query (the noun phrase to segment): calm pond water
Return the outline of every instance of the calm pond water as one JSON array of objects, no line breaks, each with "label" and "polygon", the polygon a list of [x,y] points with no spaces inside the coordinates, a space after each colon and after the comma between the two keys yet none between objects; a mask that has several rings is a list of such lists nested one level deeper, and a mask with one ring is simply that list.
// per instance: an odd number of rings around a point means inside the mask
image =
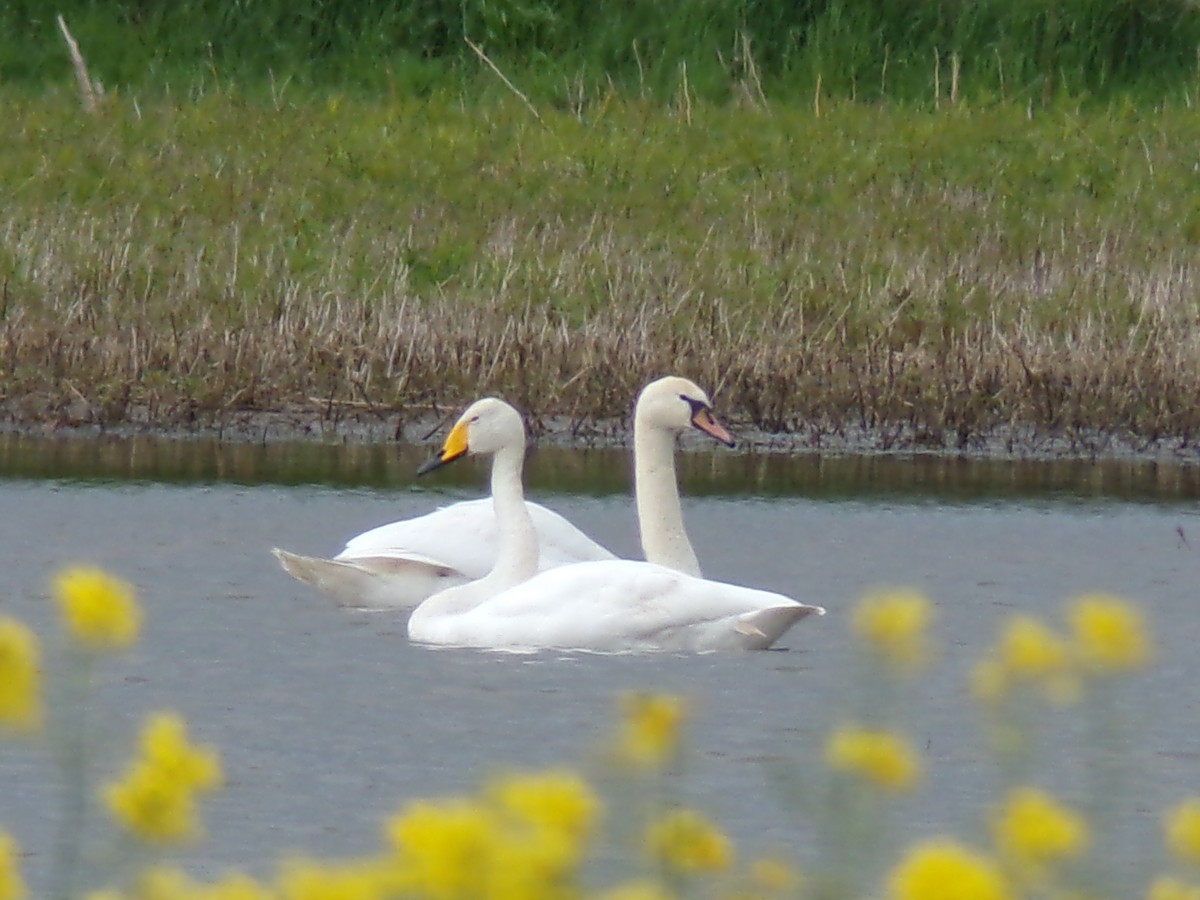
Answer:
[{"label": "calm pond water", "polygon": [[[1007,614],[1027,610],[1059,621],[1063,601],[1090,589],[1116,593],[1144,606],[1160,648],[1148,672],[1113,686],[1096,734],[1087,730],[1098,705],[1044,717],[1035,779],[1083,804],[1096,769],[1118,759],[1120,777],[1104,774],[1119,850],[1107,856],[1112,871],[1127,877],[1159,861],[1158,811],[1184,793],[1200,791],[1200,529],[1197,466],[1123,463],[994,463],[926,458],[785,458],[699,450],[682,457],[687,524],[708,575],[824,604],[830,615],[799,623],[776,653],[697,656],[502,655],[409,646],[398,616],[340,611],[280,571],[269,548],[332,555],[349,535],[480,492],[484,471],[468,463],[415,485],[412,473],[427,450],[364,446],[238,445],[144,439],[48,441],[0,436],[0,607],[52,637],[55,629],[45,587],[53,570],[72,561],[100,564],[135,583],[146,612],[143,639],[131,653],[101,666],[94,710],[96,771],[111,772],[127,752],[134,725],[147,711],[167,707],[183,711],[197,740],[220,746],[228,785],[203,806],[208,839],[183,857],[196,872],[209,875],[231,865],[264,871],[282,854],[352,855],[375,847],[383,819],[410,798],[471,790],[492,771],[588,761],[614,721],[614,697],[630,688],[678,692],[692,709],[686,763],[670,780],[675,795],[715,815],[745,856],[775,850],[805,861],[815,853],[815,833],[795,784],[819,776],[823,737],[831,725],[870,705],[889,704],[923,750],[927,772],[921,789],[892,810],[898,840],[946,830],[979,840],[998,777],[965,685],[967,673]],[[625,455],[616,451],[544,450],[529,461],[530,493],[623,556],[638,552]],[[884,585],[926,591],[936,606],[937,665],[912,682],[887,688],[869,678],[848,637],[847,613],[864,592]],[[0,818],[27,854],[21,865],[35,888],[45,884],[56,797],[53,771],[28,746],[0,745]]]}]

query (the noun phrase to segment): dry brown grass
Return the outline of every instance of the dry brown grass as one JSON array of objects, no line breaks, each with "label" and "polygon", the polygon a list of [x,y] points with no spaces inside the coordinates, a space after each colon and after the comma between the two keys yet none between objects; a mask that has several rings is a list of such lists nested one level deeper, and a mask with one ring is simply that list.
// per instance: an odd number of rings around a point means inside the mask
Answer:
[{"label": "dry brown grass", "polygon": [[[252,298],[236,297],[237,280],[215,284],[209,268],[233,273],[219,248],[206,247],[178,261],[170,284],[154,284],[129,233],[114,241],[114,224],[85,220],[51,230],[63,243],[40,243],[7,222],[5,233],[42,298],[36,312],[28,303],[6,307],[0,326],[5,365],[3,401],[8,416],[24,421],[119,423],[134,418],[170,426],[212,424],[232,410],[310,407],[318,416],[334,416],[348,404],[381,411],[448,406],[484,392],[499,392],[535,416],[566,416],[577,428],[624,415],[638,386],[657,373],[683,371],[713,390],[730,418],[768,431],[797,433],[815,443],[853,427],[874,434],[881,448],[911,445],[968,449],[998,437],[1026,443],[1031,434],[1089,441],[1115,436],[1150,443],[1161,440],[1191,442],[1200,423],[1195,402],[1200,346],[1191,311],[1198,289],[1194,268],[1174,264],[1128,275],[1116,290],[1129,295],[1135,320],[1119,342],[1098,315],[1078,314],[1067,329],[1047,329],[1037,301],[1051,302],[1069,282],[1079,291],[1080,274],[1051,257],[1016,272],[985,271],[986,246],[946,267],[924,258],[890,258],[873,281],[845,276],[844,303],[812,303],[817,271],[836,278],[840,268],[800,258],[811,283],[783,293],[767,311],[715,297],[702,282],[714,278],[727,285],[749,276],[735,264],[703,275],[673,260],[651,257],[605,233],[578,236],[566,250],[561,235],[528,236],[515,243],[508,227],[493,242],[489,264],[457,292],[423,295],[409,288],[407,269],[398,260],[378,273],[372,291],[349,293],[336,251],[327,270],[307,282],[283,276]],[[1004,323],[993,317],[940,328],[923,314],[907,315],[906,298],[946,297],[969,288],[1018,315]],[[595,309],[584,315],[528,301],[531,279],[559,297],[594,294],[597,280],[605,285]],[[237,265],[271,268],[271,260],[249,258]],[[85,267],[60,264],[72,254],[89,261]],[[518,258],[539,261],[517,276]]]}]

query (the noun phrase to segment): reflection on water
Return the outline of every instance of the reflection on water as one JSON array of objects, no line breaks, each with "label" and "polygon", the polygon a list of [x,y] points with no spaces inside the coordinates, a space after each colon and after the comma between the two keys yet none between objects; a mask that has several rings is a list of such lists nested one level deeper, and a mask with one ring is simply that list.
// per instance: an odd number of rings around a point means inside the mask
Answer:
[{"label": "reflection on water", "polygon": [[[984,500],[1107,499],[1139,502],[1190,502],[1200,498],[1200,466],[1180,462],[1048,460],[1016,461],[936,456],[836,456],[744,453],[724,450],[690,437],[686,446],[702,451],[680,454],[680,480],[686,494],[720,496],[809,497],[827,499],[963,502]],[[130,480],[170,483],[313,484],[375,488],[407,485],[415,481],[415,469],[435,450],[433,444],[334,444],[314,442],[226,443],[209,439],[172,439],[152,436],[35,438],[0,434],[0,477],[91,481]],[[623,449],[535,448],[526,471],[526,481],[534,490],[593,495],[623,494],[629,491],[629,456]],[[436,485],[477,486],[481,475],[466,465],[439,474]]]}]

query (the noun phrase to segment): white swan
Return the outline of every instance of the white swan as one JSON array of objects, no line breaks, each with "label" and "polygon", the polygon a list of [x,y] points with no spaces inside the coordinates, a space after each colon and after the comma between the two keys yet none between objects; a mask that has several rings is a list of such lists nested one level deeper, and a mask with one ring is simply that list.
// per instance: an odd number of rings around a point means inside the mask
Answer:
[{"label": "white swan", "polygon": [[781,594],[702,579],[651,563],[631,560],[610,560],[579,563],[546,570],[491,597],[470,591],[474,584],[449,589],[426,600],[410,616],[407,635],[415,642],[462,647],[520,651],[541,649],[586,650],[603,652],[752,650],[769,648],[794,623],[811,614],[824,615],[823,607],[802,604]]},{"label": "white swan", "polygon": [[[487,498],[456,503],[416,518],[389,523],[355,536],[334,559],[303,556],[276,548],[272,551],[289,574],[325,593],[341,605],[367,609],[411,608],[438,591],[484,577],[497,559],[499,536],[492,501]],[[734,443],[728,431],[712,416],[710,401],[704,391],[687,379],[670,376],[649,383],[638,396],[634,421],[635,490],[642,547],[645,559],[697,576],[701,571],[684,527],[676,477],[674,449],[676,435],[693,427],[730,446]],[[527,503],[538,536],[539,566],[543,570],[570,563],[614,558],[613,554],[581,532],[563,517],[536,503]]]},{"label": "white swan", "polygon": [[[824,608],[803,604],[780,594],[702,579],[649,561],[613,560],[581,562],[535,573],[538,541],[527,507],[509,495],[496,497],[496,514],[503,540],[493,572],[480,581],[449,588],[425,600],[412,613],[407,624],[409,639],[421,643],[502,650],[562,649],[612,652],[749,650],[769,648],[792,624],[811,614],[824,615]],[[495,456],[493,472],[513,464]],[[444,451],[441,462],[455,458]]]}]

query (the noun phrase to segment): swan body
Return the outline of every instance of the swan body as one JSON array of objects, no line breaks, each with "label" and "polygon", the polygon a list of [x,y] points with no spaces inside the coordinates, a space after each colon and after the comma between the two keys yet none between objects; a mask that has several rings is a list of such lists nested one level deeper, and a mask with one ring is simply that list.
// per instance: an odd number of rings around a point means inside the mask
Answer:
[{"label": "swan body", "polygon": [[541,649],[582,650],[607,652],[755,650],[770,647],[794,623],[811,614],[824,615],[824,608],[800,603],[781,594],[702,579],[657,564],[627,560],[611,560],[579,563],[548,570],[479,602],[452,590],[433,596],[414,611],[408,625],[409,638],[422,643],[517,651]]},{"label": "swan body", "polygon": [[[410,609],[435,593],[484,577],[496,561],[500,540],[493,503],[486,499],[454,503],[421,517],[385,524],[356,536],[332,559],[299,555],[277,548],[272,551],[286,572],[334,599],[341,606],[366,609]],[[643,555],[648,560],[698,577],[701,568],[683,525],[674,458],[676,435],[694,428],[732,447],[733,437],[712,417],[710,401],[704,391],[687,379],[670,376],[649,383],[638,396],[634,420],[635,491]],[[559,515],[536,503],[527,503],[537,535],[540,571],[582,561],[613,560],[614,555]]]}]

